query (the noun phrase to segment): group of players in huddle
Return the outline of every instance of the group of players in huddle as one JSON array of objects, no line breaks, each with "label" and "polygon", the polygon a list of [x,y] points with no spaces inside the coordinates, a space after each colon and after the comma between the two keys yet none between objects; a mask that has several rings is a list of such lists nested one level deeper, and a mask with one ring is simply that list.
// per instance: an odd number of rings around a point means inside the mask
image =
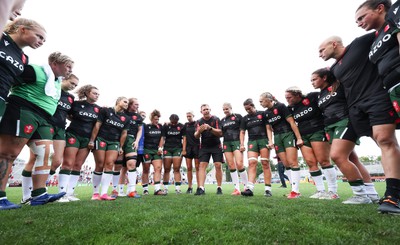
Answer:
[{"label": "group of players in huddle", "polygon": [[[99,94],[98,88],[90,85],[83,86],[77,91],[78,101],[68,92],[76,87],[79,81],[78,77],[72,74],[74,62],[71,58],[59,52],[50,53],[48,64],[41,66],[31,64],[22,49],[27,46],[34,48],[42,46],[46,38],[46,30],[35,21],[18,18],[7,25],[1,38],[0,47],[0,117],[0,210],[22,207],[7,200],[5,189],[12,163],[26,144],[32,153],[23,173],[24,196],[21,202],[34,206],[56,201],[75,201],[79,199],[73,194],[79,178],[80,168],[92,150],[96,164],[93,176],[93,191],[92,200],[115,200],[118,190],[108,195],[109,183],[128,179],[127,196],[135,198],[141,197],[136,191],[137,163],[143,160],[143,194],[148,194],[148,177],[150,165],[154,165],[154,195],[166,195],[171,168],[173,169],[176,194],[181,192],[180,164],[184,155],[189,170],[192,159],[196,159],[197,189],[194,195],[205,195],[206,168],[212,156],[216,170],[217,194],[222,194],[222,174],[221,163],[225,160],[229,166],[235,189],[233,195],[253,196],[258,160],[263,166],[266,197],[272,197],[271,186],[270,154],[273,149],[285,165],[292,189],[287,198],[291,199],[300,197],[300,170],[297,158],[299,148],[304,157],[316,186],[316,193],[311,197],[323,199],[337,199],[336,171],[331,162],[335,163],[348,180],[354,195],[342,203],[347,204],[379,203],[378,211],[382,213],[400,214],[400,151],[395,132],[399,116],[400,74],[397,68],[400,64],[398,37],[400,32],[399,2],[392,4],[390,0],[366,0],[356,11],[355,18],[358,26],[367,30],[377,30],[353,40],[349,45],[344,46],[340,37],[332,36],[323,41],[319,47],[319,55],[323,60],[336,59],[335,63],[329,68],[319,69],[311,73],[311,81],[314,88],[321,91],[303,95],[299,87],[291,87],[284,91],[288,106],[280,102],[269,92],[261,93],[259,103],[266,111],[258,111],[250,98],[242,103],[248,115],[242,116],[233,112],[229,102],[223,105],[225,117],[221,119],[210,114],[210,107],[206,104],[201,105],[202,118],[195,122],[193,113],[187,113],[188,123],[181,124],[176,114],[170,115],[170,122],[163,125],[159,124],[160,113],[157,109],[150,113],[150,123],[144,124],[135,98],[119,97],[113,107],[101,107],[96,104]],[[358,160],[354,147],[362,136],[371,136],[381,150],[386,182],[386,191],[380,200],[368,172]],[[48,194],[45,186],[48,175],[53,174],[59,166],[59,194]],[[243,167],[243,153],[247,150],[248,168]],[[188,172],[189,188],[188,193],[192,192],[191,176]],[[164,167],[163,190],[161,186],[161,173]],[[139,152],[141,138],[143,142],[143,155]],[[327,179],[327,191],[324,186],[323,173]],[[244,189],[240,191],[239,178],[244,184]],[[67,117],[71,122],[66,129]],[[245,133],[249,136],[245,145]]]}]

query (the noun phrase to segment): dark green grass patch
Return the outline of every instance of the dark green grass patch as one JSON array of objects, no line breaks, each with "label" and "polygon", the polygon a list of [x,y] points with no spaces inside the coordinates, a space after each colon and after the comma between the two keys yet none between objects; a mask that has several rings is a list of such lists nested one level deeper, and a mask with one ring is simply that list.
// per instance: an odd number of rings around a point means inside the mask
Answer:
[{"label": "dark green grass patch", "polygon": [[[231,196],[233,185],[223,185],[224,195],[215,195],[216,185],[206,185],[206,196],[197,196],[185,194],[176,195],[173,186],[169,187],[170,193],[166,196],[154,196],[150,188],[150,194],[139,199],[119,198],[114,201],[91,201],[92,187],[77,187],[77,193],[81,201],[66,203],[54,203],[35,207],[25,206],[17,210],[0,211],[0,244],[400,244],[399,229],[400,217],[378,214],[376,205],[345,205],[340,203],[351,196],[351,191],[347,183],[339,183],[340,200],[317,200],[308,198],[316,190],[313,185],[306,183],[301,185],[302,198],[290,200],[283,196],[291,190],[278,188],[278,185],[273,185],[273,197],[268,198],[263,196],[264,188],[262,184],[256,185],[255,197]],[[7,195],[12,202],[19,202],[21,195],[21,188],[7,188]],[[383,194],[385,183],[375,183],[379,193]],[[57,188],[50,188],[49,193],[55,193]],[[142,189],[138,187],[139,194]]]}]

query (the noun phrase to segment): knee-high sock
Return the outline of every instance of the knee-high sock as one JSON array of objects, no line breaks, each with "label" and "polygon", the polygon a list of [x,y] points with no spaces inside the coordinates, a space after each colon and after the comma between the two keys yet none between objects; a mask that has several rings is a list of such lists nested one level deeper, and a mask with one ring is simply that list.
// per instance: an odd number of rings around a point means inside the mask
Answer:
[{"label": "knee-high sock", "polygon": [[289,168],[285,168],[285,171],[287,176],[289,180],[289,183],[292,184],[292,168],[288,167]]},{"label": "knee-high sock", "polygon": [[67,190],[67,195],[73,195],[76,187],[79,180],[80,175],[80,171],[72,171],[70,176],[68,185]]},{"label": "knee-high sock", "polygon": [[67,185],[68,187],[71,171],[72,170],[67,170],[61,169],[59,173],[59,178],[58,189],[59,193],[68,191],[67,190]]},{"label": "knee-high sock", "polygon": [[132,170],[128,170],[128,178],[129,182],[128,187],[128,193],[131,192],[132,192],[136,191],[136,187],[137,173],[136,169]]},{"label": "knee-high sock", "polygon": [[355,181],[349,181],[349,183],[354,194],[357,195],[362,196],[367,196],[365,186],[363,180],[357,180]]},{"label": "knee-high sock", "polygon": [[101,191],[100,195],[102,195],[107,194],[109,187],[110,183],[112,180],[113,176],[113,172],[111,171],[109,172],[104,172],[101,181]]},{"label": "knee-high sock", "polygon": [[338,186],[337,181],[337,172],[334,166],[332,165],[328,166],[330,167],[323,167],[322,170],[327,180],[328,190],[329,191],[335,193],[337,193]]},{"label": "knee-high sock", "polygon": [[299,193],[300,176],[300,168],[292,168],[291,173],[292,192],[293,191],[297,193]]},{"label": "knee-high sock", "polygon": [[378,195],[378,194],[375,188],[374,183],[370,182],[372,183],[364,183],[366,191],[366,194],[369,195]]},{"label": "knee-high sock", "polygon": [[114,190],[118,191],[118,187],[120,176],[120,172],[113,172],[112,183],[113,187],[113,191]]},{"label": "knee-high sock", "polygon": [[245,168],[241,169],[243,170],[239,170],[239,174],[242,182],[244,186],[247,186],[248,180],[248,174]]},{"label": "knee-high sock", "polygon": [[321,170],[316,170],[318,171],[310,171],[310,174],[316,186],[317,191],[325,191],[325,187]]},{"label": "knee-high sock", "polygon": [[32,177],[32,172],[31,172],[24,170],[22,172],[22,188],[23,200],[26,200],[30,198],[31,196],[31,192],[33,188]]},{"label": "knee-high sock", "polygon": [[101,183],[102,175],[104,173],[100,172],[95,172],[94,170],[93,175],[93,193],[99,193],[99,188]]},{"label": "knee-high sock", "polygon": [[236,169],[232,170],[230,170],[230,175],[232,179],[233,185],[234,183],[234,188],[238,190],[240,190],[239,182],[239,178],[238,173]]}]

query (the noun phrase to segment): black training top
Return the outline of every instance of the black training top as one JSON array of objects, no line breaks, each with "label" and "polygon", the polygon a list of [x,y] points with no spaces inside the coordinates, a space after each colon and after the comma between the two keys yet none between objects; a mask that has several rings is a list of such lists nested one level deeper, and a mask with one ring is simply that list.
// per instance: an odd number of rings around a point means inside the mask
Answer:
[{"label": "black training top", "polygon": [[399,31],[400,25],[400,11],[398,11],[400,5],[400,1],[396,1],[389,10],[386,16],[386,22],[384,26],[379,30],[377,30],[375,40],[372,45],[369,53],[369,57],[371,61],[378,66],[379,75],[383,76],[383,83],[386,88],[389,89],[400,81],[400,71],[396,71],[396,68],[400,66],[399,43],[397,38],[397,34],[400,30]]},{"label": "black training top", "polygon": [[90,138],[92,130],[97,120],[101,107],[96,104],[91,104],[86,101],[74,101],[74,102],[70,111],[69,114],[71,117],[71,122],[66,131],[70,132],[85,138]]},{"label": "black training top", "polygon": [[289,110],[292,112],[294,120],[296,121],[300,132],[300,134],[304,135],[314,133],[324,129],[324,122],[321,110],[318,106],[318,98],[319,92],[312,92],[302,97],[300,102],[292,106],[288,106]]},{"label": "black training top", "polygon": [[67,116],[72,107],[72,105],[74,101],[74,96],[71,94],[67,92],[62,90],[61,92],[61,96],[58,102],[57,108],[55,113],[49,120],[52,125],[61,128],[65,128]]},{"label": "black training top", "polygon": [[335,123],[348,117],[348,109],[343,86],[340,84],[336,90],[336,91],[332,93],[332,86],[322,89],[319,96],[318,104],[323,114],[324,118],[324,122],[325,126],[327,126]]},{"label": "black training top", "polygon": [[180,123],[176,124],[177,125],[167,124],[163,125],[162,132],[162,136],[165,137],[165,142],[164,147],[167,148],[182,148],[182,143],[183,135],[185,135],[184,129],[185,131],[184,125]]},{"label": "black training top", "polygon": [[128,130],[128,134],[131,135],[132,135],[136,138],[139,128],[139,127],[143,125],[143,119],[139,113],[135,112],[130,112],[126,111],[125,113],[130,119],[130,125]]},{"label": "black training top", "polygon": [[102,124],[98,132],[98,136],[106,140],[111,141],[119,141],[123,130],[128,130],[130,123],[130,117],[123,112],[116,112],[114,108],[111,107],[107,108],[103,107],[100,111],[97,121],[101,122]]},{"label": "black training top", "polygon": [[242,118],[243,117],[239,114],[234,113],[234,114],[227,116],[221,120],[221,128],[223,133],[223,137],[224,141],[239,141],[240,139],[240,126]]},{"label": "black training top", "polygon": [[268,109],[264,112],[264,116],[273,129],[274,133],[277,134],[284,133],[292,131],[290,124],[288,123],[286,119],[293,116],[289,110],[284,104],[280,102],[276,102],[273,107]]},{"label": "black training top", "polygon": [[368,54],[372,43],[375,37],[375,33],[369,33],[353,40],[351,44],[347,46],[344,55],[331,66],[331,70],[339,81],[343,84],[348,106],[348,108],[365,99],[369,99],[373,97],[387,97],[387,91],[383,90],[383,85],[378,76],[378,72],[377,68],[373,63],[369,61]]},{"label": "black training top", "polygon": [[14,79],[24,71],[24,66],[28,64],[29,59],[24,53],[12,39],[9,35],[3,32],[3,36],[0,40],[0,97],[6,99],[9,93],[10,88],[14,83]]},{"label": "black training top", "polygon": [[158,149],[160,140],[162,136],[162,125],[160,124],[155,125],[151,124],[146,124],[144,128],[144,147],[145,149],[156,150]]},{"label": "black training top", "polygon": [[[201,135],[201,147],[213,147],[220,146],[221,143],[220,138],[220,137],[214,135],[212,132],[208,131],[204,131]],[[207,124],[214,128],[219,129],[220,129],[220,123],[221,123],[219,118],[215,116],[212,116],[207,120],[203,118],[202,118],[198,120],[198,127],[204,124]]]},{"label": "black training top", "polygon": [[248,135],[248,141],[252,141],[260,139],[266,139],[267,137],[267,133],[266,126],[267,122],[264,116],[264,112],[262,111],[257,111],[253,114],[248,114],[243,117],[241,122],[240,129],[244,131],[248,130],[247,131]]},{"label": "black training top", "polygon": [[196,133],[197,125],[197,121],[192,121],[194,122],[186,122],[184,125],[184,130],[186,138],[187,146],[199,146],[200,142],[200,139],[197,139],[194,135],[195,131]]}]

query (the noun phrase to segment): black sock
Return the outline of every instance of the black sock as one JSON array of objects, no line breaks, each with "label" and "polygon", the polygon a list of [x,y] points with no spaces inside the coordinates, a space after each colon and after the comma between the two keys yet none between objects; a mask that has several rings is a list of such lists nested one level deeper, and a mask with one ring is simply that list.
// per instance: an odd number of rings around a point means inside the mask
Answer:
[{"label": "black sock", "polygon": [[397,199],[400,199],[400,179],[388,178],[386,180],[386,187],[385,196],[391,196]]}]

